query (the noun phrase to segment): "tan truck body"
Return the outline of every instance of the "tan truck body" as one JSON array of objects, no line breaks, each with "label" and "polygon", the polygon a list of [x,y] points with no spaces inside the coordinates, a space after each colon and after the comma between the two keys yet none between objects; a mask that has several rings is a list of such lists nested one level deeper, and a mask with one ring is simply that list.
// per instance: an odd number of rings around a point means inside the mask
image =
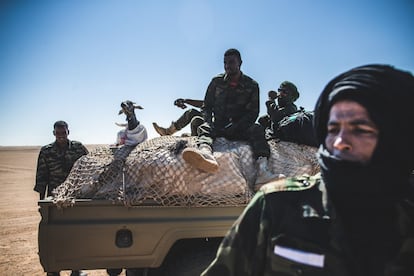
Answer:
[{"label": "tan truck body", "polygon": [[[71,269],[137,268],[155,268],[160,267],[168,256],[173,257],[172,248],[179,243],[185,243],[193,250],[198,246],[205,246],[199,241],[217,240],[215,247],[241,213],[245,206],[189,207],[173,207],[159,206],[150,203],[137,206],[126,207],[122,204],[115,204],[110,201],[102,200],[77,200],[72,207],[58,208],[49,200],[40,200],[38,204],[41,217],[38,234],[39,252],[40,261],[45,271],[55,271]],[[182,247],[184,251],[186,247]]]}]

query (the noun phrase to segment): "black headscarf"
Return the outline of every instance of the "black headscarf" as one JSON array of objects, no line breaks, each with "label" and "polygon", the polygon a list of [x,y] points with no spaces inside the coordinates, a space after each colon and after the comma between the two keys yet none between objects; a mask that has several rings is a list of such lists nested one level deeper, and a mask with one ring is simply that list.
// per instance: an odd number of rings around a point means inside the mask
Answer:
[{"label": "black headscarf", "polygon": [[[314,123],[316,137],[320,145],[318,156],[322,174],[330,199],[338,215],[342,220],[350,247],[357,259],[365,259],[369,268],[369,258],[373,262],[384,262],[394,255],[399,246],[395,220],[395,204],[407,195],[409,187],[409,177],[414,167],[414,78],[410,73],[399,70],[387,65],[367,65],[352,69],[338,76],[328,83],[318,100],[315,109]],[[378,142],[370,162],[364,165],[356,162],[351,162],[337,159],[328,152],[325,145],[325,140],[330,109],[335,102],[345,99],[349,99],[357,102],[366,108],[371,118],[379,129]],[[371,270],[362,268],[363,271],[373,274]],[[373,264],[376,269],[382,266]]]}]

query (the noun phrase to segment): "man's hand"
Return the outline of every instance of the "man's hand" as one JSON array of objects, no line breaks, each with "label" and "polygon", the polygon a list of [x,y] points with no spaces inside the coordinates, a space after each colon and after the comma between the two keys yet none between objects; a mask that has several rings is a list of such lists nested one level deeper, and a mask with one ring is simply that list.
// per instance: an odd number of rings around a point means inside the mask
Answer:
[{"label": "man's hand", "polygon": [[278,93],[275,91],[272,90],[268,92],[268,96],[270,100],[276,100],[274,99],[278,98]]},{"label": "man's hand", "polygon": [[174,102],[174,105],[183,109],[187,108],[187,106],[185,104],[185,100],[181,98],[178,99],[177,98]]}]

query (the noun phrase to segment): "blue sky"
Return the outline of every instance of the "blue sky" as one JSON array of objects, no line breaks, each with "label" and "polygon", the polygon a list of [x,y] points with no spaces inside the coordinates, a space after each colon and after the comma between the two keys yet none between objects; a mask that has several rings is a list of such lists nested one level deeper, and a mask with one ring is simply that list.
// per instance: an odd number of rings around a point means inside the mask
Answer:
[{"label": "blue sky", "polygon": [[[230,47],[239,49],[243,58],[242,71],[260,83],[261,115],[266,113],[264,105],[269,90],[276,89],[283,80],[290,80],[296,84],[301,94],[296,104],[312,110],[320,91],[332,77],[355,66],[370,63],[387,63],[414,73],[414,1],[402,0],[276,0],[236,1],[214,0],[159,0],[111,1],[107,0],[13,1],[2,0],[0,7],[0,146],[19,145],[43,145],[53,141],[52,126],[56,120],[67,120],[71,132],[69,138],[88,144],[109,144],[114,142],[118,129],[114,122],[124,122],[125,118],[118,115],[120,103],[127,98],[143,106],[144,110],[137,111],[138,119],[146,126],[150,138],[157,136],[152,127],[152,121],[167,126],[184,112],[172,104],[178,97],[202,99],[212,77],[223,71],[223,52]],[[191,131],[187,127],[183,132]]]}]

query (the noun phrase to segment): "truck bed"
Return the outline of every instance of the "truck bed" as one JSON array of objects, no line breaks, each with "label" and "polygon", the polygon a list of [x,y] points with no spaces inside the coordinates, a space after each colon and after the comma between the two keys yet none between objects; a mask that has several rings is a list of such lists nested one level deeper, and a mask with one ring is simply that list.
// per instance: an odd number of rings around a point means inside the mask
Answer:
[{"label": "truck bed", "polygon": [[51,271],[83,269],[126,268],[154,268],[159,267],[170,250],[177,241],[223,237],[246,206],[188,207],[158,206],[150,203],[138,206],[127,207],[121,203],[117,204],[104,200],[76,200],[74,206],[65,208],[58,208],[51,200],[40,200],[38,204],[41,218],[38,237],[40,262],[45,271]]}]

